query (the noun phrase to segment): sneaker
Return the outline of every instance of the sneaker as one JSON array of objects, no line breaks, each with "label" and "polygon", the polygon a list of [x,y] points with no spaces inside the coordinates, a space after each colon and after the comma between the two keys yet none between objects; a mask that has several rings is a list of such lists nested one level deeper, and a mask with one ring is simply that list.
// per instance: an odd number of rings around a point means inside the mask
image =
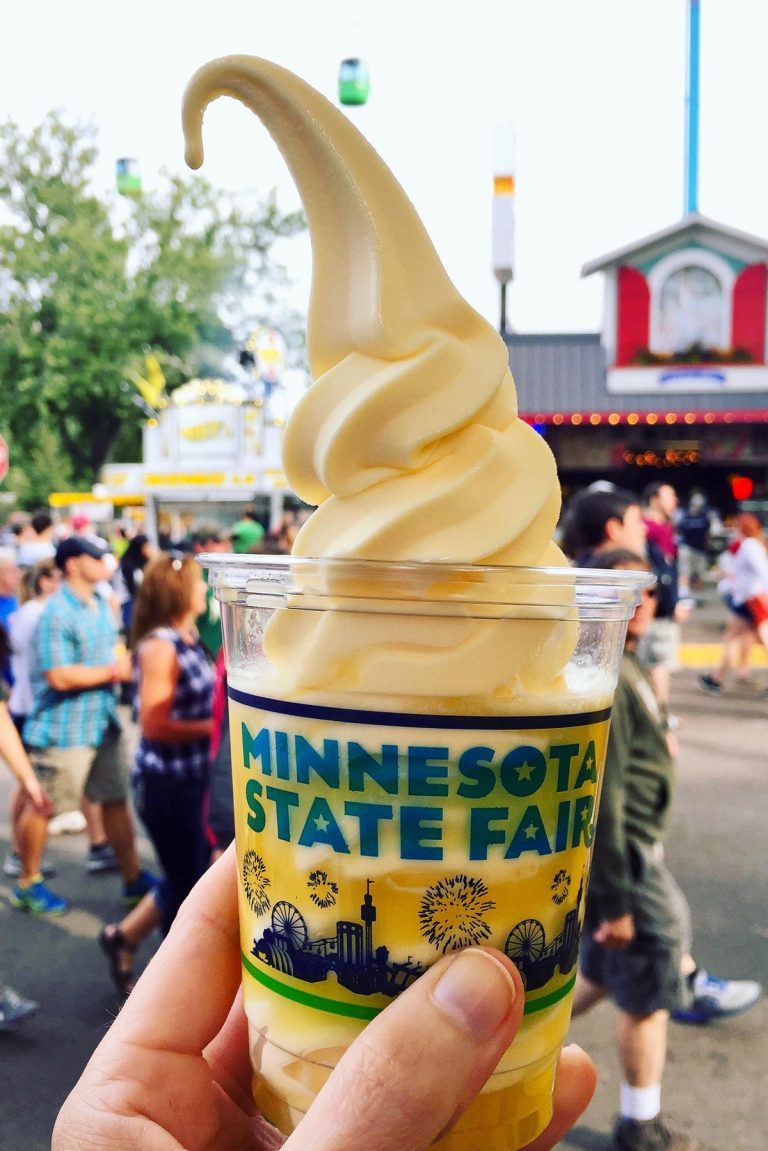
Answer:
[{"label": "sneaker", "polygon": [[703,674],[698,677],[698,683],[701,688],[711,693],[717,694],[722,691],[722,684],[713,676],[709,674]]},{"label": "sneaker", "polygon": [[153,890],[158,884],[158,878],[150,872],[146,870],[141,870],[136,878],[129,883],[124,883],[123,888],[123,902],[126,907],[131,908],[136,906],[144,896]]},{"label": "sneaker", "polygon": [[51,818],[48,823],[48,831],[51,836],[56,836],[64,834],[78,834],[82,832],[86,829],[86,821],[84,815],[79,811],[71,811],[62,813]]},{"label": "sneaker", "polygon": [[[3,866],[3,874],[7,877],[16,879],[22,877],[23,871],[21,861],[17,853],[13,850],[9,850],[5,858]],[[44,878],[50,877],[56,873],[56,867],[48,857],[44,857],[40,866],[40,872]]]},{"label": "sneaker", "polygon": [[13,906],[36,915],[45,915],[56,916],[64,914],[68,909],[68,905],[66,901],[52,892],[40,878],[26,887],[19,885],[13,887],[10,899]]},{"label": "sneaker", "polygon": [[701,1144],[689,1136],[670,1130],[660,1115],[650,1120],[634,1120],[622,1117],[616,1123],[613,1134],[615,1151],[701,1151]]},{"label": "sneaker", "polygon": [[679,1022],[692,1023],[705,1023],[712,1019],[726,1017],[739,1014],[751,1008],[762,996],[762,987],[758,982],[750,980],[723,980],[712,976],[703,970],[699,970],[694,977],[693,986],[694,999],[689,1007],[672,1013],[672,1017]]},{"label": "sneaker", "polygon": [[0,1031],[14,1031],[19,1023],[33,1014],[38,1010],[39,1006],[37,1002],[25,999],[7,985],[0,989]]},{"label": "sneaker", "polygon": [[90,845],[86,858],[86,871],[91,874],[119,870],[118,861],[113,849],[109,843]]}]

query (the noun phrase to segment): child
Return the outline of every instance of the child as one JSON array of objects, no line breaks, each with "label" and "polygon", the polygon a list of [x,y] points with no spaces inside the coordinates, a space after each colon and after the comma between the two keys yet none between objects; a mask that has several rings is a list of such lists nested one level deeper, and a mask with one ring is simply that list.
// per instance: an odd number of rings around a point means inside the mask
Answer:
[{"label": "child", "polygon": [[[622,1073],[620,1115],[613,1134],[615,1151],[697,1151],[701,1144],[668,1128],[660,1116],[661,1081],[665,1063],[669,1014],[684,1022],[702,1022],[748,1009],[760,998],[762,987],[753,981],[722,981],[697,968],[691,954],[690,910],[684,895],[664,863],[663,843],[674,785],[674,761],[665,717],[648,674],[637,658],[636,647],[654,619],[654,588],[646,589],[627,630],[627,637],[613,709],[574,1001],[574,1015],[580,1014],[609,994],[618,1008],[618,1047]],[[619,548],[599,554],[593,566],[648,571],[648,564],[635,553]]]}]

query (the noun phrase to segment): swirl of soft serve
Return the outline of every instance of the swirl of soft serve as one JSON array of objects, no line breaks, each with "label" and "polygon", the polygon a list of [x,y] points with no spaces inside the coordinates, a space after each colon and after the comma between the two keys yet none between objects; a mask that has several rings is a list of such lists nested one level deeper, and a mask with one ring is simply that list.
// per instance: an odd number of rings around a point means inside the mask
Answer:
[{"label": "swirl of soft serve", "polygon": [[[187,161],[192,169],[202,165],[202,118],[208,103],[225,94],[240,100],[262,120],[281,151],[296,182],[308,219],[314,263],[306,342],[313,383],[289,417],[284,439],[284,470],[291,487],[306,503],[318,506],[296,537],[294,556],[493,565],[566,566],[567,561],[552,540],[562,501],[555,462],[547,443],[518,416],[516,393],[504,342],[491,325],[469,306],[451,283],[417,213],[387,166],[342,112],[294,74],[264,59],[236,54],[203,65],[188,84],[182,105]],[[362,674],[350,652],[353,641],[333,647],[350,679]],[[446,676],[445,694],[455,695],[453,677]],[[314,662],[304,646],[301,663]],[[477,689],[489,690],[488,675]],[[392,678],[403,689],[403,676]]]}]

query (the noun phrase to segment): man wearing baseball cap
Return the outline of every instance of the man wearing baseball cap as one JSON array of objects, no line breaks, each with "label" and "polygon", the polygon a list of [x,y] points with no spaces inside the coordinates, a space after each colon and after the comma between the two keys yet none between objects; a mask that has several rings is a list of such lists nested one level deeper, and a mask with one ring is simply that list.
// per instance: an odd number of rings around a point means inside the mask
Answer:
[{"label": "man wearing baseball cap", "polygon": [[[102,804],[105,831],[122,873],[124,903],[133,907],[154,884],[154,877],[140,867],[127,800],[127,768],[115,696],[115,684],[131,678],[131,660],[127,652],[116,658],[117,627],[108,605],[94,591],[104,577],[104,552],[92,538],[72,535],[58,543],[55,562],[64,575],[61,588],[49,598],[35,631],[31,656],[30,678],[34,702],[23,733],[35,771],[52,800],[55,813],[79,808],[83,795]],[[39,870],[47,834],[47,823],[31,809],[19,831],[19,850],[23,873],[11,896],[15,907],[37,914],[62,914],[68,904],[44,885]]]}]

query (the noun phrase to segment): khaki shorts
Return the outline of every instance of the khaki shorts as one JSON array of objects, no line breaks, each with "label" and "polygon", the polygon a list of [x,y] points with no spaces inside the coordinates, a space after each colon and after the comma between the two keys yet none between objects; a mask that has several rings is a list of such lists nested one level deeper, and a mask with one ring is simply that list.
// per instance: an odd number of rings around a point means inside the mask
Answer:
[{"label": "khaki shorts", "polygon": [[93,802],[113,803],[126,800],[128,771],[126,753],[122,731],[110,726],[101,744],[97,747],[43,748],[29,747],[29,755],[37,777],[51,799],[55,814],[79,809],[84,795]]},{"label": "khaki shorts", "polygon": [[609,950],[594,941],[592,933],[606,917],[597,898],[589,893],[579,960],[581,971],[589,981],[607,989],[617,1006],[625,1012],[642,1018],[662,1008],[673,1012],[690,1006],[692,995],[690,983],[681,971],[681,960],[692,951],[690,910],[684,894],[665,865],[658,845],[648,845],[630,841],[627,848],[633,881],[630,909],[635,925],[635,938],[625,950]]},{"label": "khaki shorts", "polygon": [[672,671],[676,671],[680,669],[678,654],[680,643],[681,631],[680,626],[676,621],[667,618],[653,619],[645,635],[641,637],[637,652],[639,660],[649,668],[663,666]]}]

